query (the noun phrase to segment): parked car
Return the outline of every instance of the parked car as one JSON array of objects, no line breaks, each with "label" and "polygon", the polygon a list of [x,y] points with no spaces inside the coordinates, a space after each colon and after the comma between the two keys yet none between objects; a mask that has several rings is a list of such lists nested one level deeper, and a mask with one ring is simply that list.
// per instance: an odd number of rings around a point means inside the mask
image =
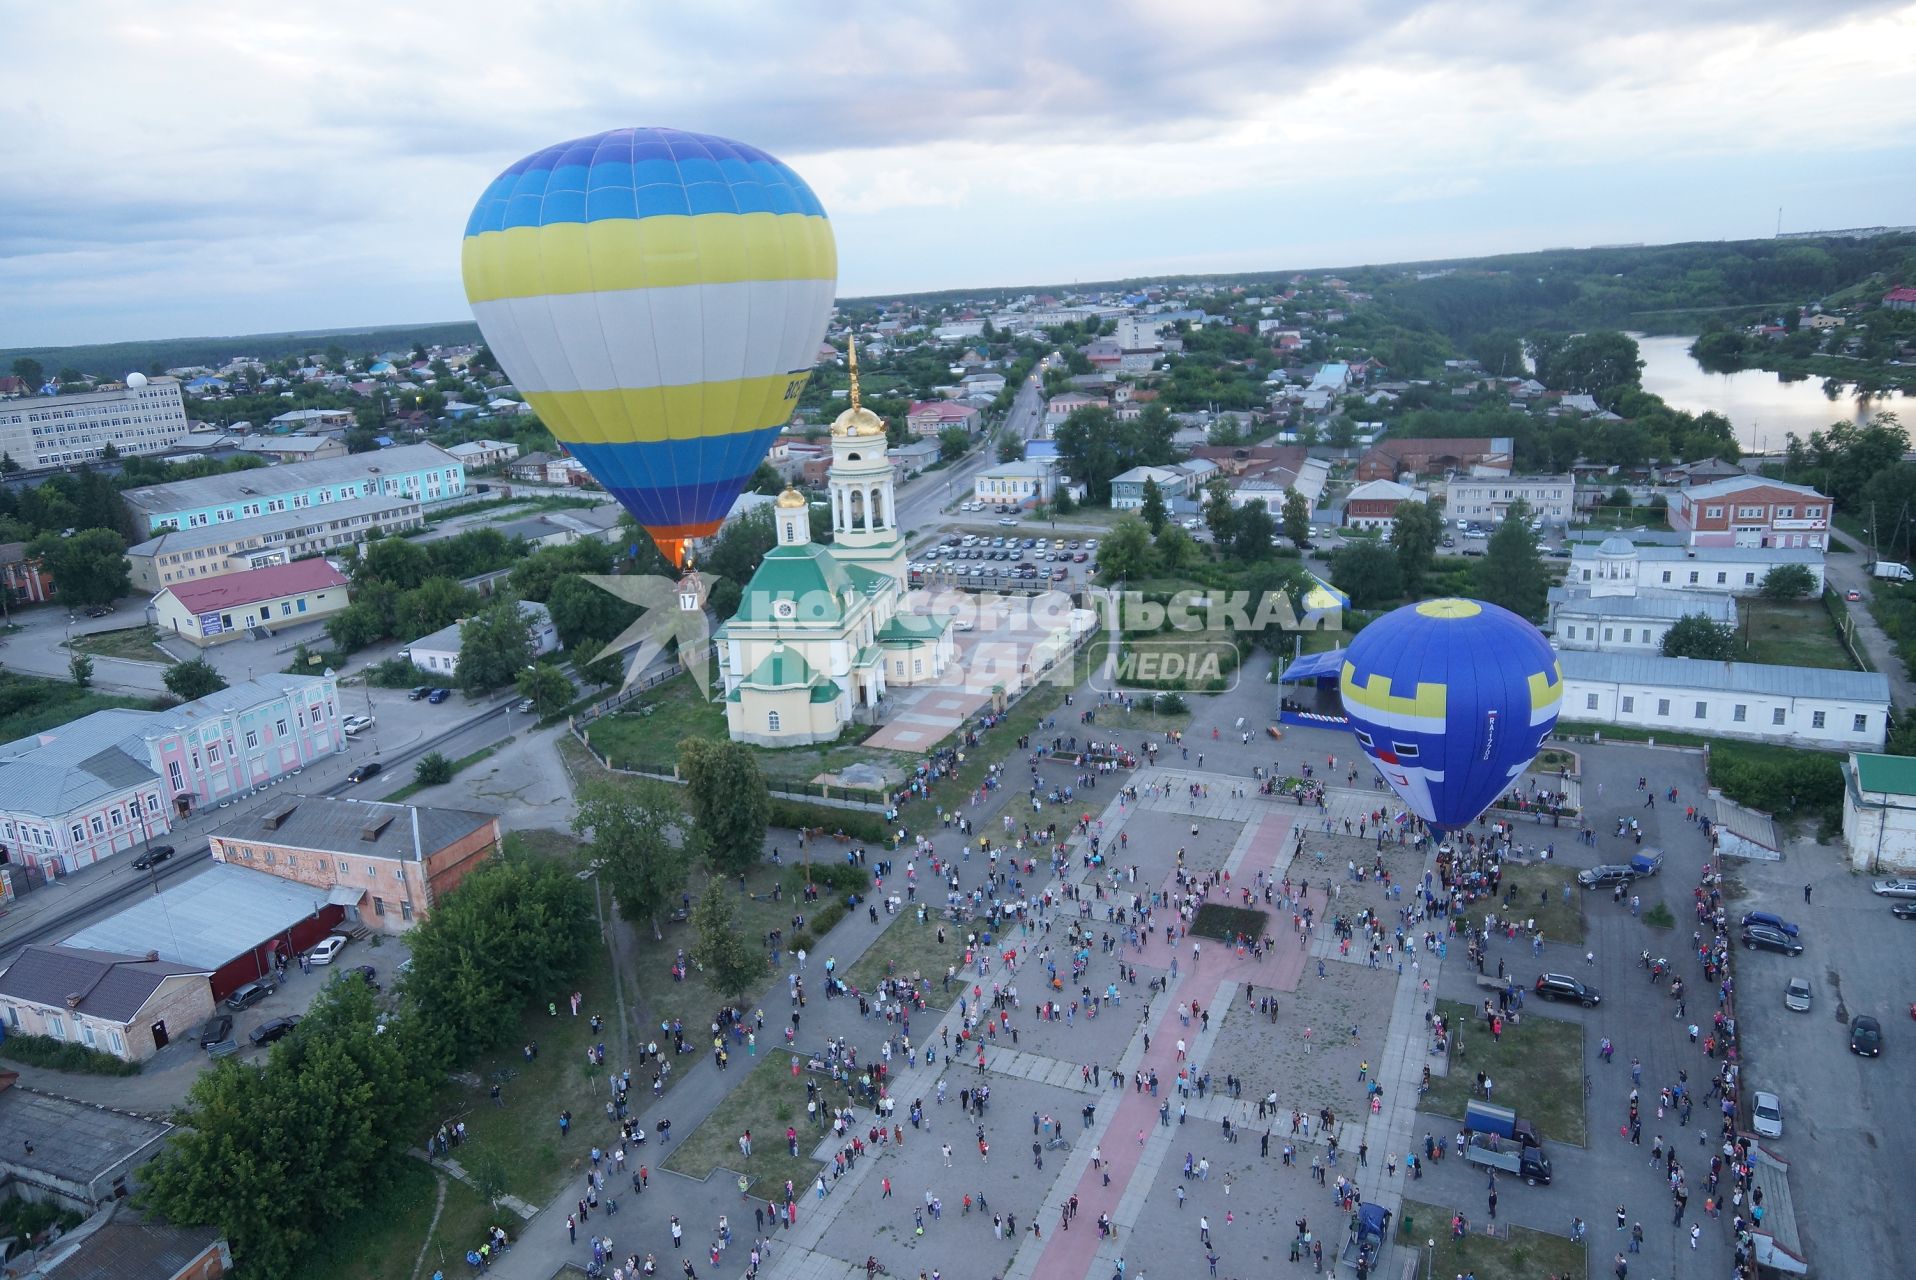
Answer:
[{"label": "parked car", "polygon": [[375,967],[369,964],[363,964],[351,967],[343,971],[342,978],[359,977],[372,991],[377,992],[381,990],[380,984],[377,980]]},{"label": "parked car", "polygon": [[1578,883],[1586,888],[1605,887],[1616,884],[1629,884],[1633,879],[1635,874],[1629,866],[1612,864],[1593,867],[1577,873]]},{"label": "parked car", "polygon": [[1852,1053],[1862,1056],[1879,1056],[1882,1049],[1882,1033],[1880,1024],[1874,1016],[1863,1014],[1851,1018],[1849,1046]]},{"label": "parked car", "polygon": [[417,686],[412,688],[408,695],[408,700],[415,701],[426,699],[432,691],[431,686]]},{"label": "parked car", "polygon": [[1804,949],[1803,944],[1779,929],[1760,924],[1744,926],[1741,934],[1743,945],[1749,949],[1766,949],[1793,956],[1801,954]]},{"label": "parked car", "polygon": [[146,870],[172,857],[176,851],[174,846],[167,844],[152,845],[148,850],[132,861],[132,867],[137,870]]},{"label": "parked car", "polygon": [[107,616],[113,612],[112,606],[94,606],[85,610],[87,618],[98,618]]},{"label": "parked car", "polygon": [[349,940],[344,934],[332,934],[315,945],[308,953],[307,957],[313,965],[329,965],[347,945]]},{"label": "parked car", "polygon": [[444,703],[451,695],[451,689],[440,687],[432,690],[426,699],[432,704]]},{"label": "parked car", "polygon": [[343,722],[343,730],[347,736],[354,736],[372,727],[375,723],[375,717],[368,715],[350,715]]},{"label": "parked car", "polygon": [[233,991],[224,1002],[227,1008],[234,1011],[242,1011],[262,1001],[275,993],[277,986],[268,980],[260,979],[245,984]]},{"label": "parked car", "polygon": [[1806,1012],[1811,1008],[1813,997],[1812,990],[1806,979],[1794,976],[1786,985],[1784,1001],[1787,1008],[1793,1011]]},{"label": "parked car", "polygon": [[1016,527],[1018,521],[1014,518],[1009,516],[1005,516],[998,519],[997,523],[1001,526],[1010,527]]},{"label": "parked car", "polygon": [[361,764],[352,769],[347,776],[347,781],[356,784],[367,780],[377,775],[383,771],[383,767],[379,762],[369,761]]},{"label": "parked car", "polygon": [[254,1045],[263,1047],[281,1039],[293,1031],[301,1019],[296,1015],[272,1019],[260,1025],[251,1032],[249,1038]]},{"label": "parked car", "polygon": [[1537,977],[1534,990],[1539,997],[1550,1001],[1573,1000],[1584,1006],[1597,1006],[1600,1002],[1600,992],[1567,975],[1550,973],[1544,973]]},{"label": "parked car", "polygon": [[208,1049],[231,1038],[231,1034],[234,1020],[230,1014],[219,1013],[208,1019],[202,1028],[200,1036],[200,1044],[203,1049]]},{"label": "parked car", "polygon": [[1879,895],[1889,897],[1916,899],[1916,879],[1886,879],[1873,882],[1872,891]]},{"label": "parked car", "polygon": [[1916,919],[1916,901],[1906,901],[1895,902],[1890,908],[1891,914],[1897,918],[1907,920]]},{"label": "parked car", "polygon": [[1773,1093],[1758,1091],[1754,1094],[1752,1127],[1758,1135],[1766,1137],[1781,1137],[1783,1130],[1783,1119],[1780,1107],[1780,1099]]},{"label": "parked car", "polygon": [[535,710],[535,703],[533,699],[529,698],[525,698],[518,701],[514,706],[514,710],[521,713],[529,713]]},{"label": "parked car", "polygon": [[1797,925],[1767,911],[1752,911],[1744,914],[1740,922],[1742,926],[1761,925],[1777,930],[1793,938],[1798,936],[1799,929]]},{"label": "parked car", "polygon": [[1859,602],[1862,598],[1860,591],[1854,588],[1850,588],[1845,594],[1846,601],[1851,602]]}]

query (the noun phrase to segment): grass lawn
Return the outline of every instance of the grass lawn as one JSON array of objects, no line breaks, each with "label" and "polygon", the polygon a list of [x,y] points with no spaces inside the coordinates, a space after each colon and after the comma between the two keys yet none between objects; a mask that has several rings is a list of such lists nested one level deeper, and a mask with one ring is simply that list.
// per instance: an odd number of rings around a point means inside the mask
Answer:
[{"label": "grass lawn", "polygon": [[[1585,936],[1581,907],[1583,890],[1574,883],[1575,869],[1557,860],[1524,866],[1505,864],[1503,883],[1509,895],[1510,913],[1524,919],[1535,918],[1548,941],[1581,943]],[[1573,837],[1573,826],[1559,843],[1568,844]],[[1565,902],[1562,887],[1567,884],[1571,887],[1569,902]],[[1520,839],[1529,834],[1521,823],[1517,827]]]},{"label": "grass lawn", "polygon": [[[823,1166],[809,1157],[823,1132],[806,1124],[806,1074],[792,1075],[792,1056],[781,1047],[769,1049],[699,1127],[684,1137],[664,1162],[664,1168],[701,1180],[722,1168],[747,1176],[753,1195],[778,1200],[788,1179],[802,1197]],[[799,1128],[799,1157],[790,1157],[783,1133],[789,1124]],[[838,1104],[843,1092],[824,1080],[820,1094],[821,1101]],[[743,1158],[737,1140],[748,1129],[753,1136],[753,1154]],[[742,1059],[736,1071],[751,1060]]]},{"label": "grass lawn", "polygon": [[[1563,1277],[1567,1280],[1586,1280],[1587,1248],[1565,1237],[1518,1227],[1500,1227],[1497,1237],[1478,1233],[1484,1224],[1466,1211],[1471,1230],[1460,1240],[1452,1239],[1449,1225],[1457,1210],[1406,1198],[1396,1225],[1398,1242],[1416,1250],[1434,1276],[1473,1274],[1479,1280],[1534,1280],[1544,1276]],[[1433,1259],[1426,1243],[1435,1240]]]},{"label": "grass lawn", "polygon": [[[448,781],[464,770],[495,754],[516,740],[516,734],[505,738],[481,748],[452,762]],[[420,791],[426,789],[426,784],[419,783],[416,779],[384,797],[385,801],[394,802],[405,800]]]},{"label": "grass lawn", "polygon": [[136,627],[74,636],[69,643],[69,649],[93,655],[127,659],[171,665],[177,660],[157,647],[158,630],[150,625]]},{"label": "grass lawn", "polygon": [[1236,633],[1220,629],[1185,631],[1172,629],[1144,635],[1126,634],[1117,677],[1122,685],[1171,688],[1181,692],[1226,687],[1235,680],[1240,654]]},{"label": "grass lawn", "polygon": [[[677,1017],[685,1023],[689,1041],[709,1050],[708,1025],[724,1001],[697,966],[689,965],[683,981],[674,981],[671,972],[679,948],[691,951],[697,932],[689,922],[676,923],[661,919],[662,939],[655,939],[650,922],[633,922],[632,961],[628,994],[636,987],[636,1004],[646,1021],[638,1030],[649,1038],[658,1038],[657,1024]],[[769,896],[775,883],[783,880],[784,870],[764,863],[746,874],[749,896],[739,893],[736,877],[726,882],[701,868],[691,872],[685,892],[696,902],[706,891],[729,893],[734,898],[738,931],[763,953],[765,935],[780,927],[788,937],[794,932],[790,922],[794,915],[812,916],[815,908],[787,890],[776,903]],[[784,1025],[787,1009],[767,1009],[767,1034],[761,1037],[761,1046]],[[683,1055],[679,1064],[691,1066],[691,1055]],[[765,978],[773,975],[767,952]]]},{"label": "grass lawn", "polygon": [[[703,699],[689,674],[680,676],[647,693],[638,708],[602,718],[587,727],[589,742],[616,766],[669,771],[677,764],[679,741],[689,738],[728,739],[724,709]],[[916,758],[842,739],[837,743],[779,749],[753,748],[762,771],[772,783],[808,783],[821,773],[834,772],[857,763],[874,764],[896,782],[903,779]]]},{"label": "grass lawn", "polygon": [[1759,663],[1845,670],[1856,668],[1836,633],[1829,614],[1819,600],[1776,602],[1751,598],[1741,602],[1748,641],[1747,660]]},{"label": "grass lawn", "polygon": [[1572,532],[1584,530],[1664,531],[1669,529],[1666,512],[1646,507],[1615,508],[1605,506],[1582,511],[1572,528]]},{"label": "grass lawn", "polygon": [[79,689],[69,681],[42,679],[0,671],[0,741],[10,741],[49,730],[99,710],[119,708],[150,709],[157,704],[153,699],[123,697]]},{"label": "grass lawn", "polygon": [[1533,1123],[1545,1139],[1581,1146],[1586,1143],[1586,1121],[1581,1081],[1583,1074],[1583,1035],[1581,1025],[1548,1016],[1548,1005],[1534,999],[1528,1001],[1518,1026],[1506,1026],[1500,1041],[1493,1041],[1478,1011],[1480,1007],[1439,999],[1438,1008],[1462,1034],[1466,1056],[1457,1054],[1454,1038],[1448,1076],[1434,1077],[1419,1109],[1460,1120],[1475,1088],[1476,1073],[1483,1070],[1494,1083],[1494,1101]]},{"label": "grass lawn", "polygon": [[[982,930],[982,921],[969,921],[962,925],[942,924],[935,914],[924,924],[917,923],[911,909],[903,910],[867,950],[865,954],[842,975],[844,982],[862,992],[873,990],[884,977],[924,975],[934,982],[926,998],[931,1007],[947,1007],[958,998],[966,984],[958,980],[947,992],[941,979],[947,968],[962,962],[966,935],[975,928]],[[945,943],[937,941],[942,926]]]},{"label": "grass lawn", "polygon": [[363,1209],[336,1223],[307,1250],[293,1280],[410,1280],[422,1243],[426,1246],[421,1274],[428,1277],[436,1268],[451,1276],[466,1273],[465,1252],[483,1242],[485,1231],[495,1220],[515,1241],[524,1225],[512,1212],[494,1213],[479,1192],[448,1176],[444,1204],[428,1239],[437,1195],[435,1173],[422,1162],[405,1156],[396,1171],[392,1182]]},{"label": "grass lawn", "polygon": [[1215,903],[1206,903],[1199,908],[1190,930],[1193,934],[1229,943],[1240,935],[1260,939],[1268,932],[1269,913]]}]

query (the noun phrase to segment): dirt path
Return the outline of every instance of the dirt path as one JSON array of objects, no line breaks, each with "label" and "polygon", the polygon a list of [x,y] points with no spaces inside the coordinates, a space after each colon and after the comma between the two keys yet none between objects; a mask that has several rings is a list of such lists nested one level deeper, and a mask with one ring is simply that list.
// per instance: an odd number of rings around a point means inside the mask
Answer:
[{"label": "dirt path", "polygon": [[436,1193],[435,1205],[431,1219],[423,1235],[421,1246],[411,1273],[411,1280],[417,1280],[425,1264],[426,1256],[442,1213],[447,1193],[447,1182],[444,1175],[435,1173]]}]

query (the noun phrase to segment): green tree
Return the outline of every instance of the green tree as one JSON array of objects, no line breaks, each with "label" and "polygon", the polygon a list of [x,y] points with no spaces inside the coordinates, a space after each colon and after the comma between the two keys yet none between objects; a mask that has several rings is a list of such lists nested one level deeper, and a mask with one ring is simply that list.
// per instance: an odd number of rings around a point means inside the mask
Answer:
[{"label": "green tree", "polygon": [[1168,513],[1162,493],[1154,478],[1147,478],[1142,491],[1142,500],[1139,512],[1141,518],[1154,536],[1161,534],[1168,519]]},{"label": "green tree", "polygon": [[68,606],[83,608],[111,604],[130,589],[130,575],[124,556],[126,542],[110,528],[83,528],[70,536],[48,532],[33,540],[26,552],[29,559],[38,559],[54,581],[57,597]]},{"label": "green tree", "polygon": [[[566,575],[602,575],[611,573],[614,554],[609,546],[595,539],[587,539],[560,546],[542,548],[518,560],[507,579],[510,593],[522,600],[545,603],[556,582]],[[749,516],[733,523],[739,525],[751,521]],[[724,542],[723,532],[718,541]]]},{"label": "green tree", "polygon": [[771,803],[767,785],[751,748],[741,743],[688,737],[679,744],[679,771],[685,782],[695,827],[705,842],[705,853],[714,870],[724,874],[738,873],[761,862]]},{"label": "green tree", "polygon": [[459,687],[468,694],[486,692],[514,683],[520,673],[530,664],[533,653],[530,623],[515,600],[503,597],[461,624],[459,658],[456,676]]},{"label": "green tree", "polygon": [[1309,540],[1310,518],[1310,503],[1299,491],[1291,490],[1287,494],[1282,507],[1282,527],[1284,535],[1300,548]]},{"label": "green tree", "polygon": [[9,476],[19,473],[22,469],[21,465],[15,460],[9,452],[0,453],[0,474]]},{"label": "green tree", "polygon": [[1357,540],[1338,551],[1332,562],[1332,582],[1350,596],[1354,608],[1375,608],[1392,602],[1403,594],[1402,576],[1396,551],[1372,540]]},{"label": "green tree", "polygon": [[400,637],[423,637],[452,624],[475,609],[479,602],[479,594],[450,577],[436,576],[424,579],[417,587],[400,594],[396,606],[395,626]]},{"label": "green tree", "polygon": [[969,431],[962,427],[952,426],[942,430],[938,437],[941,459],[954,460],[962,456],[970,450],[973,440]]},{"label": "green tree", "polygon": [[720,994],[730,1000],[738,1000],[762,980],[766,972],[766,960],[738,928],[733,897],[714,880],[698,900],[690,918],[697,934],[691,953]]},{"label": "green tree", "polygon": [[389,536],[369,543],[354,570],[353,578],[356,585],[371,581],[383,582],[403,592],[417,587],[433,572],[430,557],[420,545],[401,537]]},{"label": "green tree", "polygon": [[437,786],[450,782],[454,775],[453,762],[441,752],[433,751],[420,758],[416,763],[414,773],[416,782],[423,787]]},{"label": "green tree", "polygon": [[1229,484],[1221,477],[1214,477],[1207,486],[1203,509],[1205,521],[1215,543],[1221,547],[1231,544],[1235,534],[1238,509],[1232,505]]},{"label": "green tree", "polygon": [[1236,512],[1230,545],[1231,553],[1236,560],[1247,563],[1269,558],[1276,533],[1276,524],[1263,499],[1253,499]]},{"label": "green tree", "polygon": [[[663,782],[622,781],[591,781],[580,789],[573,831],[591,841],[590,854],[599,879],[610,888],[625,920],[650,922],[655,938],[662,937],[657,917],[685,886],[690,863],[684,842],[688,832],[684,813],[676,793]],[[721,894],[716,879],[708,893]]]},{"label": "green tree", "polygon": [[1539,380],[1552,389],[1590,394],[1609,407],[1624,390],[1639,387],[1643,363],[1637,343],[1621,331],[1595,331],[1570,337],[1539,338],[1533,345]]},{"label": "green tree", "polygon": [[414,966],[406,982],[407,996],[427,1029],[442,1037],[459,1059],[506,1042],[518,1033],[520,1012],[530,1000],[542,1005],[570,983],[598,939],[591,888],[578,879],[570,862],[538,857],[503,855],[481,863],[412,930],[408,940]]},{"label": "green tree", "polygon": [[1390,544],[1394,550],[1406,593],[1414,598],[1419,594],[1424,577],[1432,564],[1443,533],[1443,521],[1437,512],[1428,502],[1404,501],[1395,506]]},{"label": "green tree", "polygon": [[352,653],[373,643],[388,633],[376,607],[360,601],[327,619],[325,630],[333,646],[342,653]]},{"label": "green tree", "polygon": [[1127,515],[1118,522],[1100,544],[1097,554],[1098,568],[1106,582],[1136,580],[1147,575],[1153,562],[1151,533],[1143,522],[1134,516]]},{"label": "green tree", "polygon": [[552,662],[540,660],[529,669],[520,672],[515,682],[519,697],[532,701],[533,713],[543,717],[553,715],[564,708],[573,697],[574,689],[572,682],[561,668]]},{"label": "green tree", "polygon": [[1075,510],[1077,505],[1067,485],[1060,482],[1054,490],[1053,499],[1053,509],[1056,514],[1061,516],[1069,514]]},{"label": "green tree", "polygon": [[1182,577],[1204,561],[1204,552],[1188,531],[1176,524],[1167,524],[1155,540],[1154,548],[1158,575],[1173,578]]},{"label": "green tree", "polygon": [[183,700],[191,701],[211,694],[227,687],[227,680],[203,658],[171,666],[164,674],[163,681],[170,692]]},{"label": "green tree", "polygon": [[997,459],[1002,465],[1023,460],[1026,455],[1026,445],[1024,440],[1014,432],[1006,431],[1000,433],[997,438],[996,453]]},{"label": "green tree", "polygon": [[1530,528],[1528,504],[1520,499],[1509,508],[1505,518],[1490,538],[1485,557],[1476,564],[1473,576],[1477,596],[1534,621],[1542,616],[1547,597],[1548,581],[1538,549],[1535,532]]},{"label": "green tree", "polygon": [[94,665],[91,657],[84,653],[75,652],[69,659],[69,668],[73,682],[77,688],[84,690],[91,687],[94,671]]},{"label": "green tree", "polygon": [[45,383],[45,370],[41,362],[30,357],[17,357],[11,364],[11,373],[21,379],[26,385],[28,395],[36,395]]},{"label": "green tree", "polygon": [[1714,621],[1703,612],[1683,616],[1673,623],[1660,642],[1663,656],[1694,658],[1721,661],[1732,661],[1739,655],[1740,647],[1734,626]]},{"label": "green tree", "polygon": [[1815,579],[1810,569],[1803,564],[1783,564],[1772,567],[1765,575],[1760,585],[1759,592],[1764,599],[1774,601],[1790,601],[1800,599],[1813,593],[1816,589]]}]

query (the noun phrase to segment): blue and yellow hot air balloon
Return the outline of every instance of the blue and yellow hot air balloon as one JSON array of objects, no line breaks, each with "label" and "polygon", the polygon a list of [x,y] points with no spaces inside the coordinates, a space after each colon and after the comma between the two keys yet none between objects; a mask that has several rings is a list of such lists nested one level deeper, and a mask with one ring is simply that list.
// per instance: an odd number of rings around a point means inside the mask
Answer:
[{"label": "blue and yellow hot air balloon", "polygon": [[1562,676],[1555,653],[1535,627],[1513,613],[1490,603],[1450,598],[1403,606],[1364,628],[1349,647],[1340,680],[1343,705],[1361,747],[1408,808],[1438,832],[1454,831],[1471,823],[1528,767],[1556,722],[1562,698]]},{"label": "blue and yellow hot air balloon", "polygon": [[791,169],[759,149],[722,138],[662,128],[622,128],[544,148],[511,166],[490,185],[471,213],[463,244],[463,280],[478,323],[499,364],[560,442],[631,512],[673,564],[682,563],[684,542],[714,533],[791,414],[816,360],[835,294],[836,252],[830,225],[814,193]]}]

